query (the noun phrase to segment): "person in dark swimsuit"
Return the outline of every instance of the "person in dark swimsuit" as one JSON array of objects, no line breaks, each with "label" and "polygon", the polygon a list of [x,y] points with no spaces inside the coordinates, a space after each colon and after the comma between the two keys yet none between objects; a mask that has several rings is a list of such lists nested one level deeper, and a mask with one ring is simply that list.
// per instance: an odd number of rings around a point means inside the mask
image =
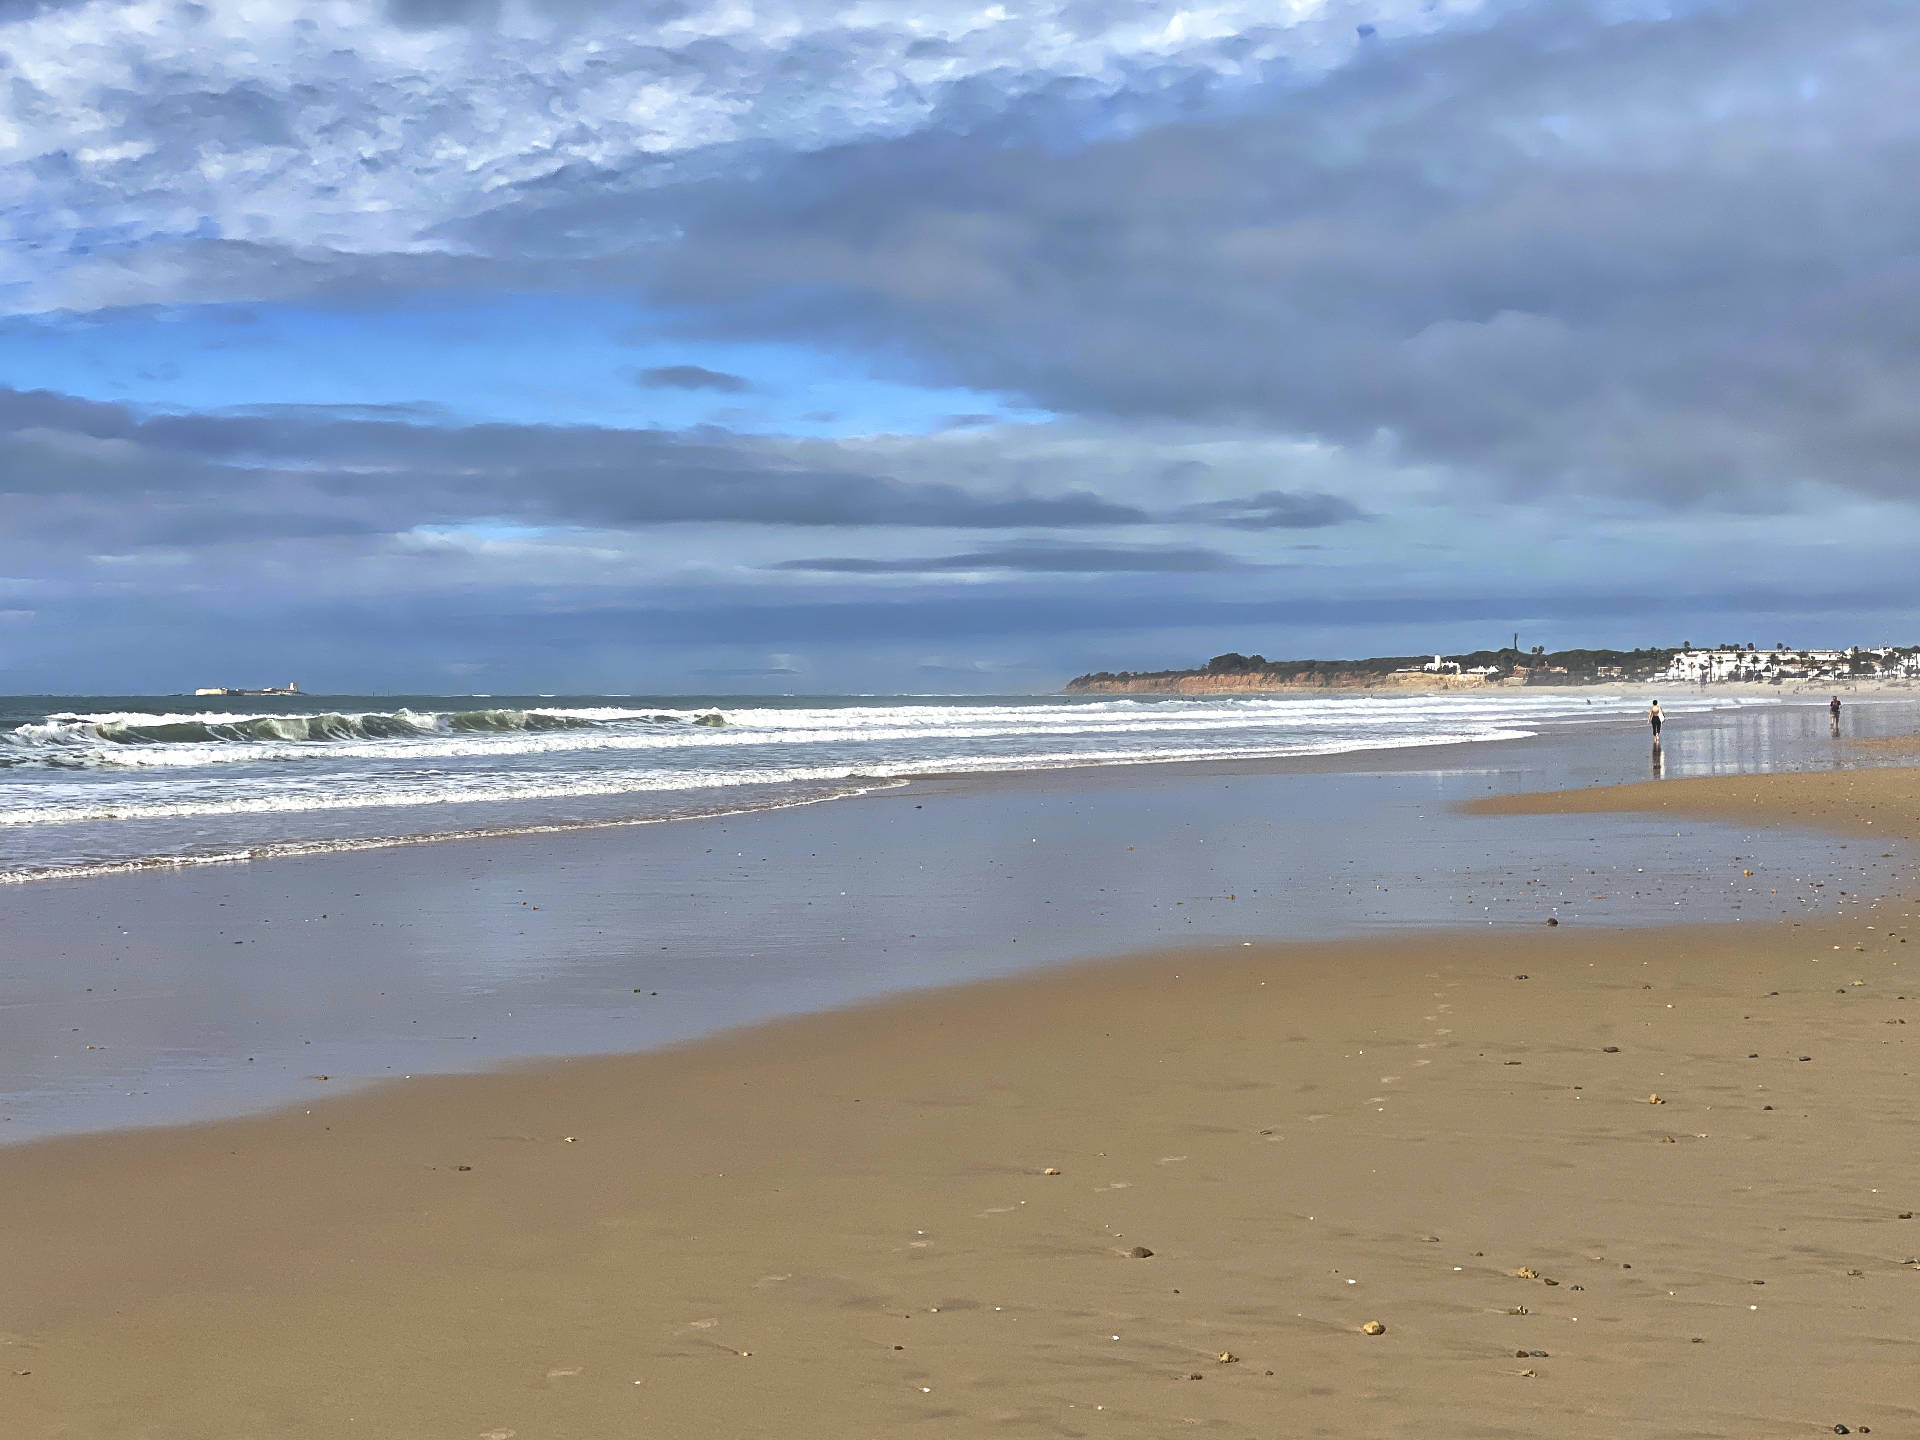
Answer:
[{"label": "person in dark swimsuit", "polygon": [[1830,730],[1833,735],[1839,735],[1840,717],[1842,705],[1839,697],[1835,694],[1831,699],[1829,708],[1830,714]]},{"label": "person in dark swimsuit", "polygon": [[1658,701],[1656,700],[1650,705],[1647,715],[1651,730],[1653,739],[1657,744],[1660,740],[1663,722],[1663,715]]}]

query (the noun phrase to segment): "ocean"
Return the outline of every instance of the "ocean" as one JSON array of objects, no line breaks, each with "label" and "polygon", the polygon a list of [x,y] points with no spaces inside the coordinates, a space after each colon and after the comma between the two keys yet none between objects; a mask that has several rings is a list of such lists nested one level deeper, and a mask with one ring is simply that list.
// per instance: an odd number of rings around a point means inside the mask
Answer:
[{"label": "ocean", "polygon": [[[1644,815],[1471,816],[1459,807],[1476,796],[1708,773],[1890,763],[1898,753],[1829,740],[1825,706],[1809,697],[1674,696],[1660,760],[1651,763],[1641,694],[1517,691],[1454,697],[635,699],[623,697],[384,697],[191,701],[108,697],[5,701],[0,755],[0,911],[0,1140],[236,1114],[367,1081],[547,1056],[646,1049],[802,1011],[1159,947],[1219,947],[1405,930],[1719,922],[1770,926],[1871,905],[1911,884],[1907,847],[1831,835]],[[1913,732],[1920,706],[1892,698],[1848,707],[1850,734]]]},{"label": "ocean", "polygon": [[[480,836],[722,815],[851,797],[920,776],[1041,770],[1097,765],[1312,756],[1523,739],[1553,729],[1637,718],[1646,698],[1628,693],[1503,691],[1442,696],[1073,697],[860,696],[856,697],[620,696],[0,697],[0,883]],[[1673,714],[1773,703],[1703,694],[1667,700]]]}]

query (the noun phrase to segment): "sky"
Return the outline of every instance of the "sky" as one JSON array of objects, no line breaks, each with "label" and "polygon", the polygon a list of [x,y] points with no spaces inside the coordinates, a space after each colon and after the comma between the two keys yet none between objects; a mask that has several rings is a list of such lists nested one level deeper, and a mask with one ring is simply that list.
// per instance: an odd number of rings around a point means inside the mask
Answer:
[{"label": "sky", "polygon": [[925,0],[0,0],[0,692],[135,693],[286,682],[332,692],[1003,692],[1052,689],[1080,671],[1183,667],[1230,649],[1278,658],[1585,645],[1920,643],[1920,105],[1920,8],[1906,0],[1044,0],[1019,6]]}]

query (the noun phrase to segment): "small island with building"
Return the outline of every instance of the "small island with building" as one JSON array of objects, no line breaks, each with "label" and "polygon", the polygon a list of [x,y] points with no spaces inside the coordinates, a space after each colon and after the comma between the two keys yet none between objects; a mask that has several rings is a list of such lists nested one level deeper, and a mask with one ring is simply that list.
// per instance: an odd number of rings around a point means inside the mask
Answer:
[{"label": "small island with building", "polygon": [[1096,672],[1076,677],[1065,686],[1065,693],[1126,694],[1215,694],[1316,691],[1428,692],[1529,685],[1598,685],[1630,682],[1704,685],[1738,683],[1780,686],[1877,680],[1920,681],[1920,646],[1855,647],[1840,649],[1793,649],[1780,642],[1764,652],[1751,643],[1698,649],[1692,646],[1548,651],[1539,645],[1523,652],[1516,638],[1510,647],[1451,655],[1377,657],[1345,660],[1273,660],[1232,652],[1216,656],[1198,669],[1139,672]]}]

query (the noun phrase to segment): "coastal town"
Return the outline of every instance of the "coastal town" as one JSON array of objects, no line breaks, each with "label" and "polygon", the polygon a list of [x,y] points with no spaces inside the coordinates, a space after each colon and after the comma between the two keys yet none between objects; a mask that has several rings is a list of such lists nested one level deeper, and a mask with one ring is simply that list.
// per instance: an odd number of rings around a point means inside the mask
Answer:
[{"label": "coastal town", "polygon": [[[1553,662],[1560,658],[1537,652],[1508,667],[1487,663],[1471,664],[1437,655],[1418,665],[1398,668],[1389,673],[1479,676],[1491,683],[1578,683],[1629,680],[1693,684],[1818,682],[1869,679],[1920,679],[1920,647],[1855,647],[1843,649],[1791,649],[1782,642],[1770,650],[1759,650],[1753,643],[1698,649],[1687,646],[1671,652],[1664,668],[1653,670],[1626,661],[1578,667]],[[1631,652],[1635,656],[1658,652]]]},{"label": "coastal town", "polygon": [[1461,654],[1336,660],[1268,660],[1259,654],[1222,653],[1198,669],[1143,672],[1098,672],[1077,677],[1064,688],[1071,693],[1149,693],[1216,694],[1279,690],[1330,690],[1419,691],[1474,689],[1485,687],[1599,685],[1623,683],[1706,685],[1727,684],[1810,687],[1868,682],[1902,685],[1920,680],[1920,646],[1793,648],[1782,642],[1765,651],[1750,643],[1698,648],[1685,641],[1677,648],[1547,650],[1542,645],[1522,650],[1517,634],[1509,647]]}]

